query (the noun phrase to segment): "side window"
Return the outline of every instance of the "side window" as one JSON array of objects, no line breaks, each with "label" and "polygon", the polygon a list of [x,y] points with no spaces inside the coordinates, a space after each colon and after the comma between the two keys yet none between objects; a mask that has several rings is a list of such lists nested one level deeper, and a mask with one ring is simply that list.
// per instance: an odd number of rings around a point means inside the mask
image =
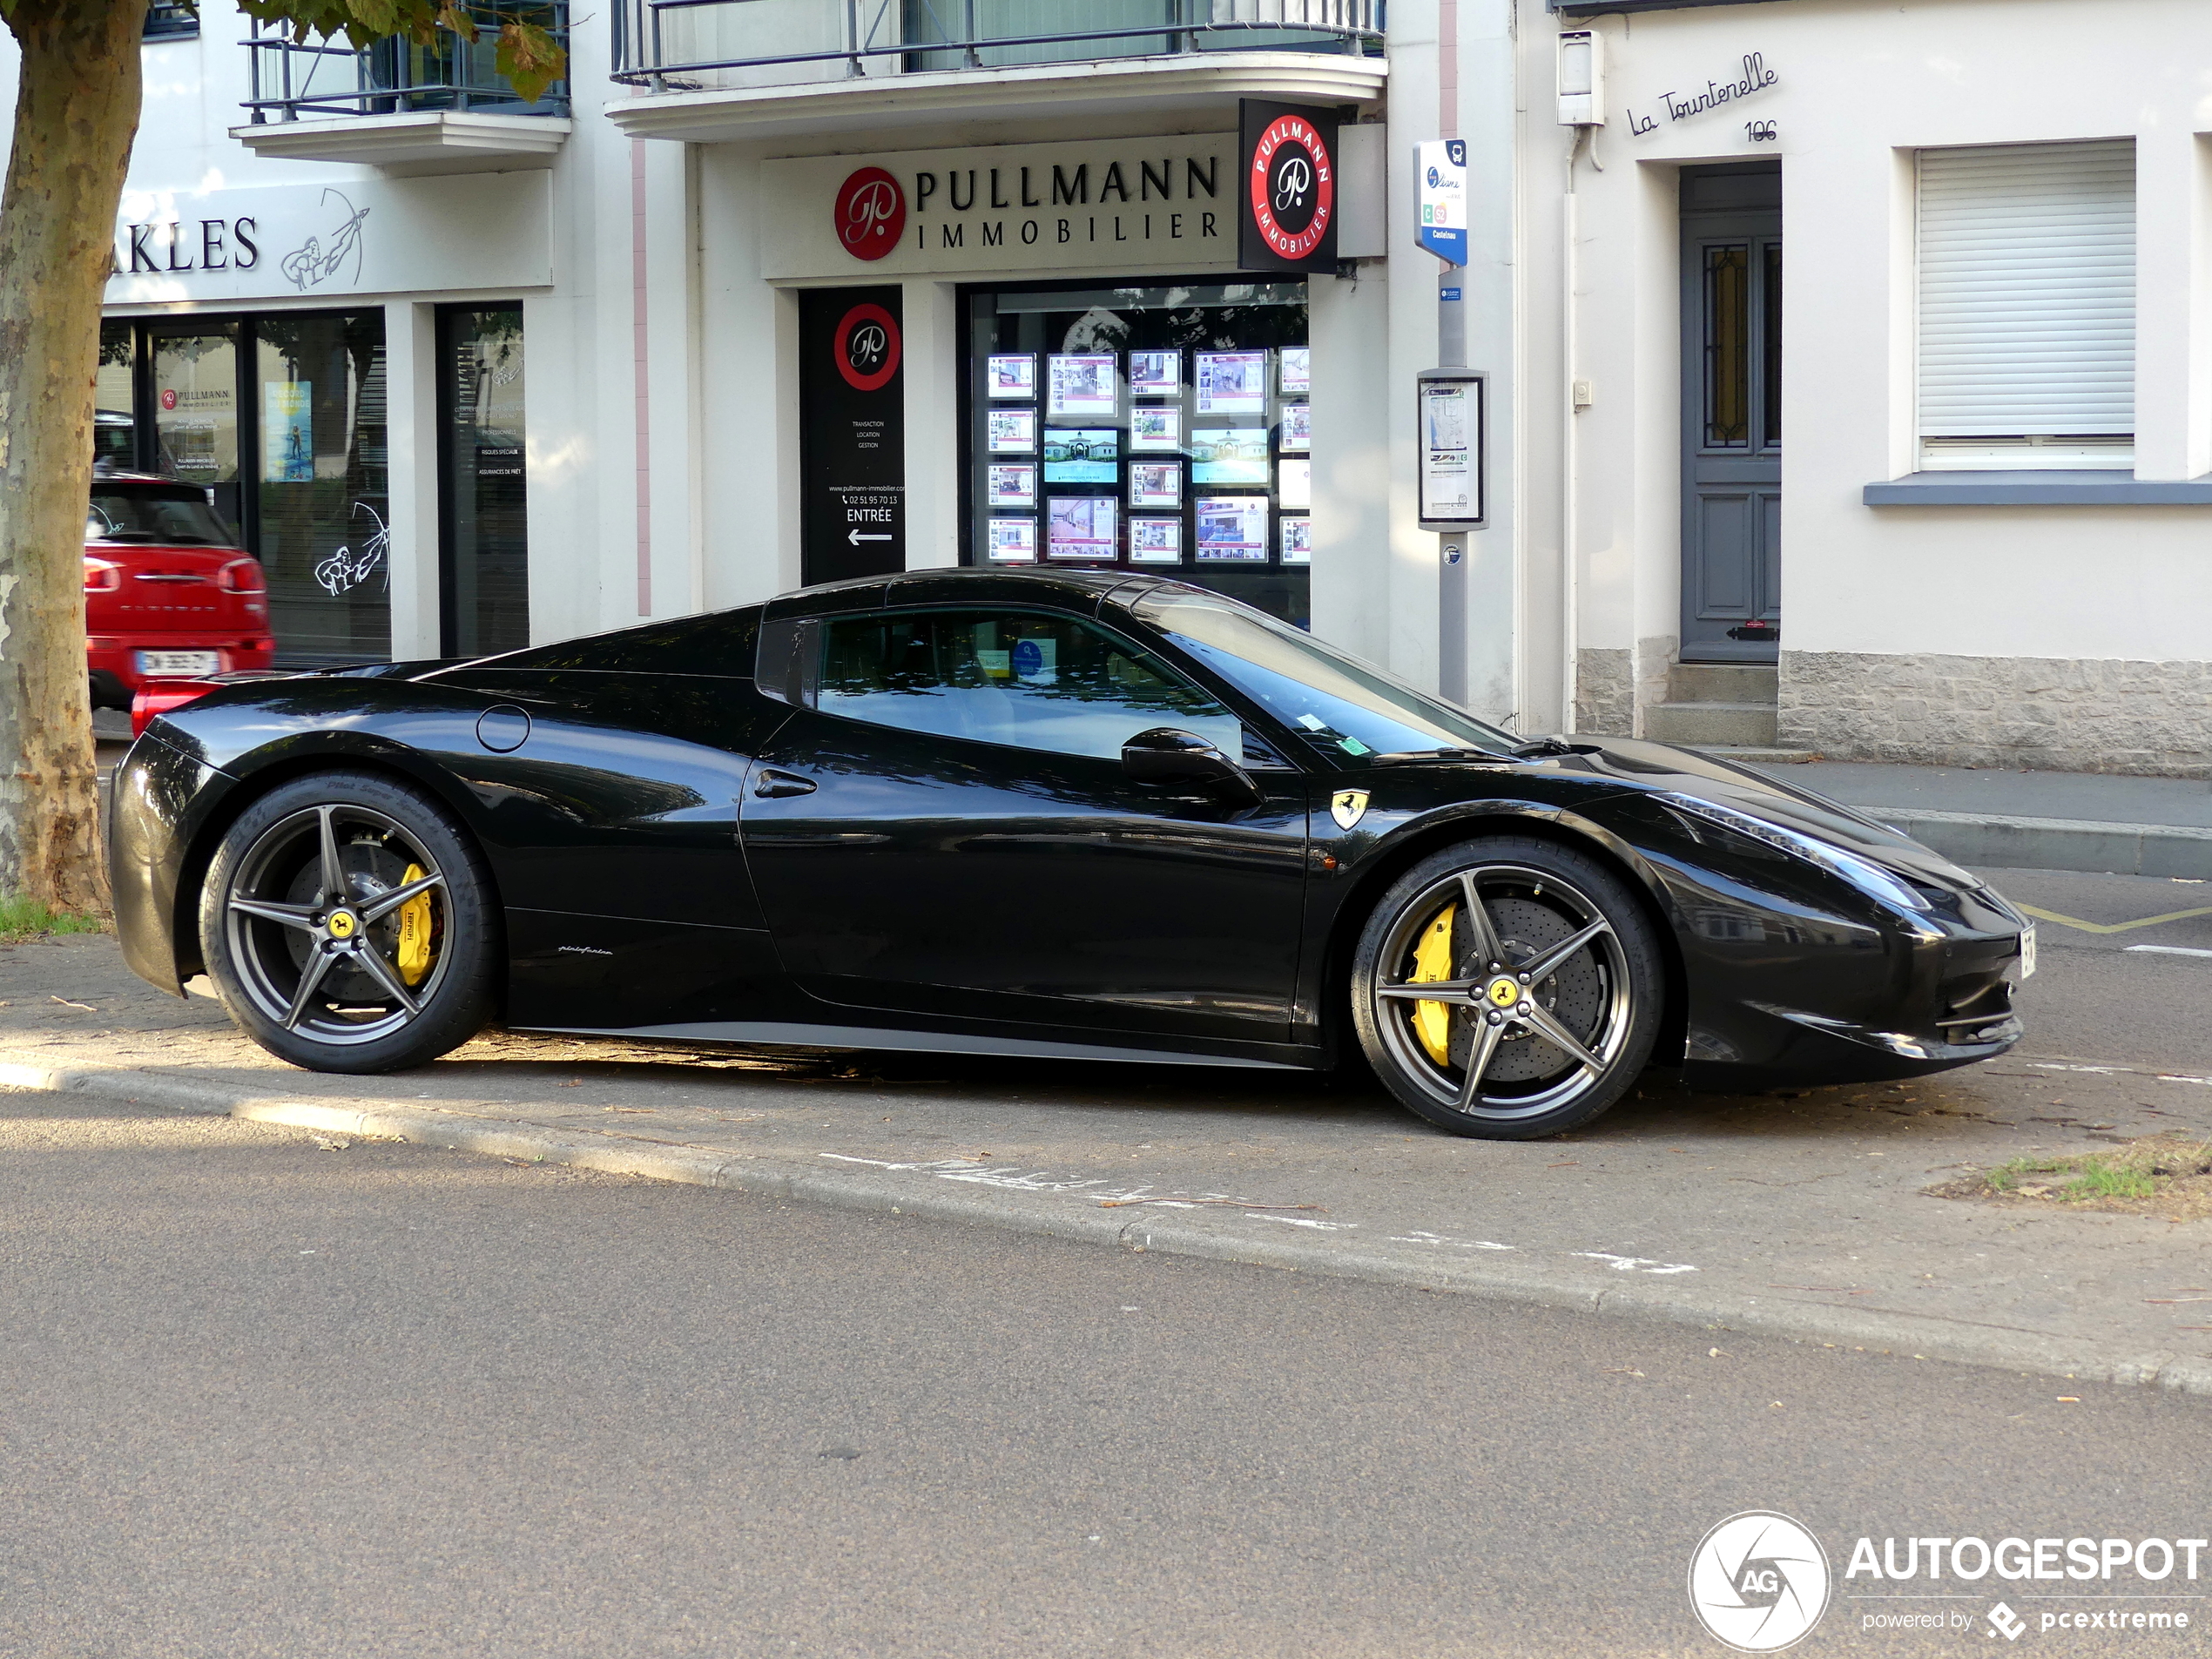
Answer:
[{"label": "side window", "polygon": [[1140,732],[1163,725],[1193,732],[1241,762],[1244,747],[1241,722],[1216,699],[1163,663],[1075,618],[1036,613],[944,611],[838,619],[822,624],[822,657],[816,705],[823,711],[903,730],[1058,753],[1118,759],[1123,742]]}]

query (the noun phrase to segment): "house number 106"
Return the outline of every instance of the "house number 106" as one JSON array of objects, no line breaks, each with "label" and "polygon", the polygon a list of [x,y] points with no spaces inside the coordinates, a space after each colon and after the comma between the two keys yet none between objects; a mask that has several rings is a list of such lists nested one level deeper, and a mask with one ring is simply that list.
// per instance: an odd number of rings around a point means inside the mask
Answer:
[{"label": "house number 106", "polygon": [[1744,124],[1748,138],[1753,142],[1770,142],[1777,140],[1777,123],[1771,120],[1755,120]]}]

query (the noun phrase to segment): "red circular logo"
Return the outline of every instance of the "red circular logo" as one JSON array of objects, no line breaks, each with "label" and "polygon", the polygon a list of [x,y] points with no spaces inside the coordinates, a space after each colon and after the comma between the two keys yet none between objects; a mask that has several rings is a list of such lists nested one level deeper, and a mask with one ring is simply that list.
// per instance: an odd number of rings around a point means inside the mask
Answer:
[{"label": "red circular logo", "polygon": [[849,385],[860,391],[876,391],[887,385],[899,367],[902,344],[897,322],[883,307],[869,302],[852,307],[841,319],[835,332],[833,350],[838,371]]},{"label": "red circular logo", "polygon": [[902,190],[895,178],[882,168],[867,167],[853,172],[842,184],[835,202],[834,215],[838,237],[846,252],[859,259],[871,261],[882,258],[898,246],[905,225],[907,210]]},{"label": "red circular logo", "polygon": [[159,395],[160,406],[165,410],[174,410],[178,404],[178,395],[173,388],[165,388]]},{"label": "red circular logo", "polygon": [[1269,124],[1258,138],[1249,159],[1249,195],[1256,226],[1269,247],[1285,260],[1306,260],[1321,245],[1333,215],[1333,163],[1319,132],[1304,117],[1284,114]]}]

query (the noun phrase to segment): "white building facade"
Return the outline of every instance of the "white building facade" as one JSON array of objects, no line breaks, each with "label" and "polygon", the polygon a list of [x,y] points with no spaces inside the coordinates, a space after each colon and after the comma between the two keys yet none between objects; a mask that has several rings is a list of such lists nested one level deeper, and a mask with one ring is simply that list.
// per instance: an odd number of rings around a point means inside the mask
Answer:
[{"label": "white building facade", "polygon": [[[1432,685],[1460,654],[1469,705],[1521,731],[1581,729],[1851,756],[2186,773],[2211,772],[2212,373],[2206,220],[2212,15],[2189,0],[2132,0],[2124,38],[2101,0],[1108,0],[1085,6],[1001,0],[631,0],[577,24],[568,83],[525,106],[471,53],[292,51],[212,0],[146,44],[147,102],[118,233],[101,380],[103,456],[205,482],[269,568],[281,661],[470,654],[757,599],[817,579],[956,563],[1158,570],[1238,594]],[[1463,615],[1445,616],[1438,537],[1417,528],[1415,376],[1439,360],[1439,261],[1415,250],[1413,144],[1461,138],[1469,162],[1466,360],[1487,374],[1486,526],[1468,536]],[[1248,123],[1273,111],[1310,124],[1327,152],[1332,246],[1297,267],[1251,256]]]},{"label": "white building facade", "polygon": [[1581,604],[1549,649],[1575,652],[1575,692],[1585,729],[1769,743],[1849,758],[2205,776],[2212,764],[2212,248],[2206,240],[2212,185],[2212,10],[2187,0],[1936,0],[1588,5],[1522,0],[1520,66],[1533,109],[1556,82],[1557,31],[1588,30],[1600,64],[1602,128],[1559,128],[1523,167],[1523,379],[1530,388],[1523,515],[1540,543],[1568,526]]}]

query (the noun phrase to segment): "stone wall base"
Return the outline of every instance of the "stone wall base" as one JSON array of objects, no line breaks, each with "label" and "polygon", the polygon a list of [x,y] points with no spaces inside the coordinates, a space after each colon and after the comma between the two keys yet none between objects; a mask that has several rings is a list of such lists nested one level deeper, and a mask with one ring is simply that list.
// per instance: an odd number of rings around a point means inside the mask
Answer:
[{"label": "stone wall base", "polygon": [[1785,651],[1779,660],[1779,737],[1782,744],[1838,759],[2201,778],[2212,777],[2212,663],[1894,655]]},{"label": "stone wall base", "polygon": [[1633,736],[1635,725],[1635,685],[1631,651],[1616,648],[1583,648],[1577,654],[1576,702],[1572,732],[1594,736]]}]

